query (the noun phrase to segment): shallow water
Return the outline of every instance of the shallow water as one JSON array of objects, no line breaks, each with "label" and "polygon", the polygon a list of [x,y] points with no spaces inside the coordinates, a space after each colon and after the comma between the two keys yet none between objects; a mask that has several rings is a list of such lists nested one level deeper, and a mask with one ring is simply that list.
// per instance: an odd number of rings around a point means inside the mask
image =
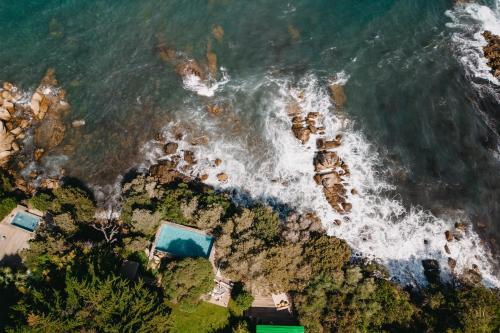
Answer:
[{"label": "shallow water", "polygon": [[[162,156],[152,139],[162,129],[169,136],[169,129],[180,123],[195,135],[208,135],[209,146],[194,148],[200,162],[195,172],[210,174],[209,182],[220,187],[215,174],[224,171],[229,175],[229,183],[222,185],[240,199],[262,199],[281,206],[315,210],[331,233],[347,239],[359,254],[376,258],[388,265],[395,276],[405,281],[423,278],[419,260],[434,256],[446,267],[444,231],[458,221],[487,227],[478,229],[485,241],[500,241],[498,119],[498,83],[489,74],[479,48],[484,44],[478,33],[487,28],[500,33],[500,22],[496,0],[454,7],[452,0],[311,1],[236,1],[232,0],[190,1],[21,1],[0,4],[3,46],[0,56],[0,79],[13,81],[27,90],[34,90],[46,69],[53,66],[73,108],[68,120],[86,119],[86,127],[68,132],[63,145],[74,145],[74,153],[63,157],[60,149],[43,159],[45,169],[65,168],[67,173],[100,188],[114,184],[122,172]],[[285,109],[293,87],[306,91],[304,110],[321,112],[328,136],[342,132],[345,140],[338,153],[352,167],[349,188],[356,188],[361,194],[350,198],[354,208],[348,219],[333,212],[313,180],[314,139],[305,147],[293,138]],[[218,59],[219,75],[207,84],[181,81],[170,64],[161,61],[155,48],[160,41],[203,63],[209,42]],[[449,245],[460,269],[478,264],[488,284],[498,284],[498,276],[490,263],[491,255],[471,228],[463,240]],[[348,100],[341,113],[334,108],[327,93],[327,83],[342,78]],[[215,101],[228,106],[228,111],[215,118],[205,112],[205,106]],[[223,26],[225,36],[218,42],[211,33],[213,25]],[[215,169],[212,163],[217,156],[224,162]],[[334,218],[344,221],[340,227],[332,225]]]}]

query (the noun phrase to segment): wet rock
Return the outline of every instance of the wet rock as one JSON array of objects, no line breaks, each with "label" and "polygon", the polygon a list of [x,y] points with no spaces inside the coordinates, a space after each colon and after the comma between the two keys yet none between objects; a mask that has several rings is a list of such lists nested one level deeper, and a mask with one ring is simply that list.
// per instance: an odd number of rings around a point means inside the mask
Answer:
[{"label": "wet rock", "polygon": [[218,158],[214,161],[216,167],[220,166],[222,162],[222,160]]},{"label": "wet rock", "polygon": [[491,69],[490,71],[492,75],[499,79],[500,75],[500,36],[494,34],[489,31],[484,31],[482,34],[487,43],[487,45],[483,47],[483,53],[485,57],[488,61],[488,65]]},{"label": "wet rock", "polygon": [[315,172],[320,172],[336,168],[339,164],[340,160],[338,156],[335,152],[329,151],[321,151],[316,154],[316,155],[313,162],[315,167]]},{"label": "wet rock", "polygon": [[456,229],[460,231],[465,231],[467,226],[466,225],[465,223],[457,222],[455,224],[455,229]]},{"label": "wet rock", "polygon": [[424,269],[424,273],[427,279],[430,283],[438,283],[440,280],[440,267],[438,261],[433,259],[426,259],[422,260],[422,265]]},{"label": "wet rock", "polygon": [[168,142],[164,147],[164,151],[166,155],[176,154],[178,148],[178,144],[174,142]]},{"label": "wet rock", "polygon": [[212,115],[218,115],[222,113],[223,112],[223,108],[216,104],[212,105],[210,105],[206,107],[207,112]]},{"label": "wet rock", "polygon": [[209,138],[206,136],[201,136],[194,138],[190,141],[191,145],[195,146],[198,145],[207,145],[209,142]]},{"label": "wet rock", "polygon": [[209,72],[212,77],[215,78],[217,74],[217,56],[211,49],[211,43],[209,42],[207,47],[207,51],[206,56],[208,67]]},{"label": "wet rock", "polygon": [[331,140],[329,141],[322,138],[318,139],[317,140],[316,145],[318,149],[326,150],[331,149],[333,149],[339,147],[341,144],[341,142],[336,140]]},{"label": "wet rock", "polygon": [[293,41],[298,41],[300,38],[300,33],[297,28],[296,29],[293,25],[289,25],[288,28],[288,32],[291,37]]},{"label": "wet rock", "polygon": [[197,163],[194,153],[191,151],[184,151],[183,155],[183,159],[184,159],[186,163],[190,165],[195,164]]},{"label": "wet rock", "polygon": [[295,102],[292,102],[287,105],[287,111],[288,115],[292,117],[300,114],[302,111],[299,105]]},{"label": "wet rock", "polygon": [[450,242],[454,240],[454,237],[452,233],[450,232],[452,231],[446,230],[445,233],[445,237],[448,242]]},{"label": "wet rock", "polygon": [[0,120],[8,121],[11,120],[12,116],[11,115],[6,109],[2,108],[0,108]]},{"label": "wet rock", "polygon": [[183,77],[191,76],[195,76],[202,80],[206,77],[202,68],[195,60],[189,59],[182,62],[176,66],[176,70],[177,74]]},{"label": "wet rock", "polygon": [[3,89],[9,91],[11,91],[13,88],[14,87],[12,83],[5,81],[3,84]]},{"label": "wet rock", "polygon": [[35,149],[34,153],[34,157],[35,161],[39,161],[42,157],[44,155],[45,151],[43,148],[37,148],[39,149]]},{"label": "wet rock", "polygon": [[20,127],[17,127],[10,131],[11,134],[15,136],[16,136],[20,134],[21,134],[22,130]]},{"label": "wet rock", "polygon": [[226,173],[218,173],[220,174],[216,174],[218,175],[216,176],[219,182],[223,183],[227,182],[229,177],[228,176]]},{"label": "wet rock", "polygon": [[340,184],[342,180],[338,174],[334,171],[331,172],[319,175],[320,179],[320,183],[325,187],[327,188],[331,188],[338,184]]},{"label": "wet rock", "polygon": [[224,29],[219,25],[214,25],[212,28],[212,34],[217,41],[220,42],[221,42],[224,36]]},{"label": "wet rock", "polygon": [[447,244],[445,244],[444,248],[446,253],[449,254],[451,254],[451,252]]},{"label": "wet rock", "polygon": [[292,128],[293,133],[297,139],[301,141],[302,144],[304,144],[308,142],[310,137],[311,132],[308,128],[300,127],[295,127],[297,128]]},{"label": "wet rock", "polygon": [[450,257],[448,259],[448,264],[449,268],[453,271],[455,268],[457,264],[456,260]]},{"label": "wet rock", "polygon": [[66,132],[66,128],[64,124],[60,118],[56,116],[46,119],[35,131],[34,138],[35,146],[41,147],[47,150],[50,150],[59,145],[62,141]]},{"label": "wet rock", "polygon": [[177,56],[177,55],[176,51],[172,48],[170,48],[163,44],[163,45],[158,46],[158,52],[161,59],[166,62],[170,63],[176,60]]},{"label": "wet rock", "polygon": [[352,204],[347,202],[343,203],[341,205],[345,213],[350,213],[352,209]]},{"label": "wet rock", "polygon": [[179,172],[174,169],[176,166],[176,162],[168,160],[164,160],[155,165],[151,166],[149,170],[150,175],[160,183],[162,184],[166,184],[178,181],[186,180],[187,178]]},{"label": "wet rock", "polygon": [[12,95],[10,91],[6,90],[3,90],[0,95],[4,100],[8,100],[12,99]]},{"label": "wet rock", "polygon": [[203,174],[200,176],[200,180],[202,181],[206,181],[209,177],[208,174]]}]

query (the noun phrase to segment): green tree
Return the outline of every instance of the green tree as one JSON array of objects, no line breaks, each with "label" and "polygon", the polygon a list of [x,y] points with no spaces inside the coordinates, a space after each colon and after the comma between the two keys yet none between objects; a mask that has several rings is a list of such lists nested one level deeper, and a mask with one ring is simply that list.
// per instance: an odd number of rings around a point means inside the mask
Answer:
[{"label": "green tree", "polygon": [[233,288],[231,293],[230,308],[234,315],[238,316],[242,316],[244,312],[250,308],[252,304],[254,299],[251,293],[245,289],[242,283],[236,283]]},{"label": "green tree", "polygon": [[7,216],[17,205],[17,203],[14,198],[6,197],[8,198],[4,198],[0,199],[0,220],[1,220]]},{"label": "green tree", "polygon": [[182,260],[170,262],[167,266],[163,274],[162,283],[166,296],[172,303],[179,303],[187,309],[191,306],[197,304],[201,296],[211,291],[214,286],[214,275],[212,265],[207,259],[201,258],[186,258]]},{"label": "green tree", "polygon": [[73,187],[63,187],[58,189],[54,190],[55,200],[52,208],[56,213],[67,212],[71,213],[72,217],[78,222],[89,222],[93,221],[96,207],[93,202],[83,190]]},{"label": "green tree", "polygon": [[268,242],[274,241],[279,234],[281,226],[280,221],[278,216],[270,207],[262,205],[258,205],[251,210],[254,214],[254,227],[256,236]]},{"label": "green tree", "polygon": [[45,193],[37,193],[37,194],[28,200],[29,204],[34,208],[43,212],[45,212],[49,210],[52,206],[52,202],[53,200],[50,195],[49,195]]},{"label": "green tree", "polygon": [[164,305],[156,294],[148,290],[142,282],[133,283],[115,276],[101,278],[91,275],[81,278],[70,272],[67,275],[62,289],[51,289],[43,285],[35,286],[14,308],[20,316],[16,328],[10,331],[63,332],[87,331],[108,332],[166,332],[169,325],[169,309]]},{"label": "green tree", "polygon": [[311,238],[306,244],[304,252],[304,260],[310,264],[312,269],[315,274],[330,274],[341,269],[349,260],[351,256],[351,252],[350,248],[345,241],[337,238],[325,235],[322,235]]},{"label": "green tree", "polygon": [[464,333],[478,332],[476,333],[500,332],[500,292],[497,290],[491,290],[481,286],[468,286],[463,289],[456,292],[456,306],[454,311]]}]

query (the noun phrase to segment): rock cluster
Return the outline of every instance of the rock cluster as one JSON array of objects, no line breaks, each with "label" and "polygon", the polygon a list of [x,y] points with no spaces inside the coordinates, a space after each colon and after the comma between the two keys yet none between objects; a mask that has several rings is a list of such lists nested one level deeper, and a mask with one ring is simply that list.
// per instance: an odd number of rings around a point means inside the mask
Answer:
[{"label": "rock cluster", "polygon": [[487,41],[487,45],[483,47],[483,52],[488,61],[488,65],[491,69],[490,73],[498,79],[500,76],[500,36],[494,34],[489,31],[484,31],[482,35],[485,39]]},{"label": "rock cluster", "polygon": [[318,126],[319,116],[319,112],[310,112],[304,117],[302,110],[299,103],[303,98],[302,94],[298,94],[298,101],[294,101],[289,104],[286,111],[292,120],[292,131],[295,137],[303,144],[307,143],[310,139],[311,135],[317,135],[316,145],[317,151],[313,161],[315,169],[314,181],[323,187],[323,192],[327,200],[333,209],[342,214],[349,213],[352,208],[352,204],[347,201],[347,191],[344,184],[345,178],[350,175],[349,167],[337,154],[334,150],[341,145],[342,136],[338,135],[332,139],[328,139],[324,138],[325,130],[324,126]]},{"label": "rock cluster", "polygon": [[[46,152],[60,144],[63,139],[66,128],[61,117],[71,108],[65,99],[65,91],[57,86],[54,70],[49,69],[36,90],[32,95],[27,94],[9,82],[5,82],[0,90],[0,165],[7,170],[16,178],[15,183],[20,190],[30,193],[36,189],[33,183],[36,178],[39,186],[45,188],[56,188],[60,185],[58,179],[50,179],[40,178],[40,173],[33,171],[29,174],[30,182],[16,176],[17,172],[9,168],[8,163],[16,153],[22,154],[23,158],[18,162],[17,167],[22,170],[26,165],[25,161],[32,154],[33,161],[38,162]],[[23,142],[28,131],[33,134],[34,147],[26,148]]]},{"label": "rock cluster", "polygon": [[177,74],[184,79],[193,76],[197,78],[201,81],[205,81],[208,77],[215,78],[217,75],[217,55],[212,49],[212,44],[210,39],[207,44],[206,59],[200,62],[190,57],[184,52],[178,51],[168,45],[165,41],[160,39],[156,49],[161,59],[174,67]]},{"label": "rock cluster", "polygon": [[292,120],[292,131],[295,137],[303,144],[307,143],[309,141],[311,134],[324,134],[324,127],[317,127],[316,124],[319,114],[318,112],[310,112],[304,117],[302,110],[298,104],[294,101],[288,105],[288,114]]},{"label": "rock cluster", "polygon": [[334,140],[326,141],[323,139],[318,139],[317,144],[318,150],[314,159],[315,174],[314,179],[318,185],[323,185],[323,192],[327,200],[334,210],[342,214],[351,212],[352,204],[347,201],[347,191],[344,185],[345,178],[350,175],[349,167],[332,149],[339,146],[341,143],[341,136],[338,135]]},{"label": "rock cluster", "polygon": [[[180,149],[178,141],[183,140],[185,136],[189,137],[190,135],[185,135],[179,127],[175,127],[172,131],[172,138],[166,139],[161,135],[157,135],[156,139],[163,147],[164,157],[149,169],[150,175],[156,179],[160,184],[166,184],[181,180],[185,181],[192,178],[196,178],[202,182],[208,179],[208,174],[204,173],[200,174],[198,169],[193,167],[198,164],[194,151],[187,149]],[[208,143],[208,137],[204,136],[200,136],[186,141],[192,146]],[[229,177],[224,171],[216,175],[217,180],[222,183],[228,182]],[[219,167],[222,163],[222,159],[216,158],[213,164],[214,167]]]},{"label": "rock cluster", "polygon": [[9,82],[4,82],[2,89],[0,89],[0,165],[5,166],[10,159],[12,155],[20,150],[20,146],[18,142],[25,138],[25,134],[24,133],[25,129],[31,125],[29,118],[22,118],[16,117],[16,113],[22,109],[18,104],[18,102],[22,97],[19,89]]}]

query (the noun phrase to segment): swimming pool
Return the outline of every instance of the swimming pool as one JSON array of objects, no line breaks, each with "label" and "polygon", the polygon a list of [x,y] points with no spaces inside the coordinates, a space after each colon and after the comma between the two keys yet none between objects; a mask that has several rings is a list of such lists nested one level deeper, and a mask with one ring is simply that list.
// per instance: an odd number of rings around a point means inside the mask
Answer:
[{"label": "swimming pool", "polygon": [[32,214],[22,211],[18,211],[14,217],[11,222],[11,224],[31,232],[35,230],[40,220],[40,218]]},{"label": "swimming pool", "polygon": [[169,224],[164,224],[161,228],[155,248],[160,251],[168,253],[176,257],[201,257],[208,258],[212,248],[214,239],[210,236],[181,227],[177,227]]}]

